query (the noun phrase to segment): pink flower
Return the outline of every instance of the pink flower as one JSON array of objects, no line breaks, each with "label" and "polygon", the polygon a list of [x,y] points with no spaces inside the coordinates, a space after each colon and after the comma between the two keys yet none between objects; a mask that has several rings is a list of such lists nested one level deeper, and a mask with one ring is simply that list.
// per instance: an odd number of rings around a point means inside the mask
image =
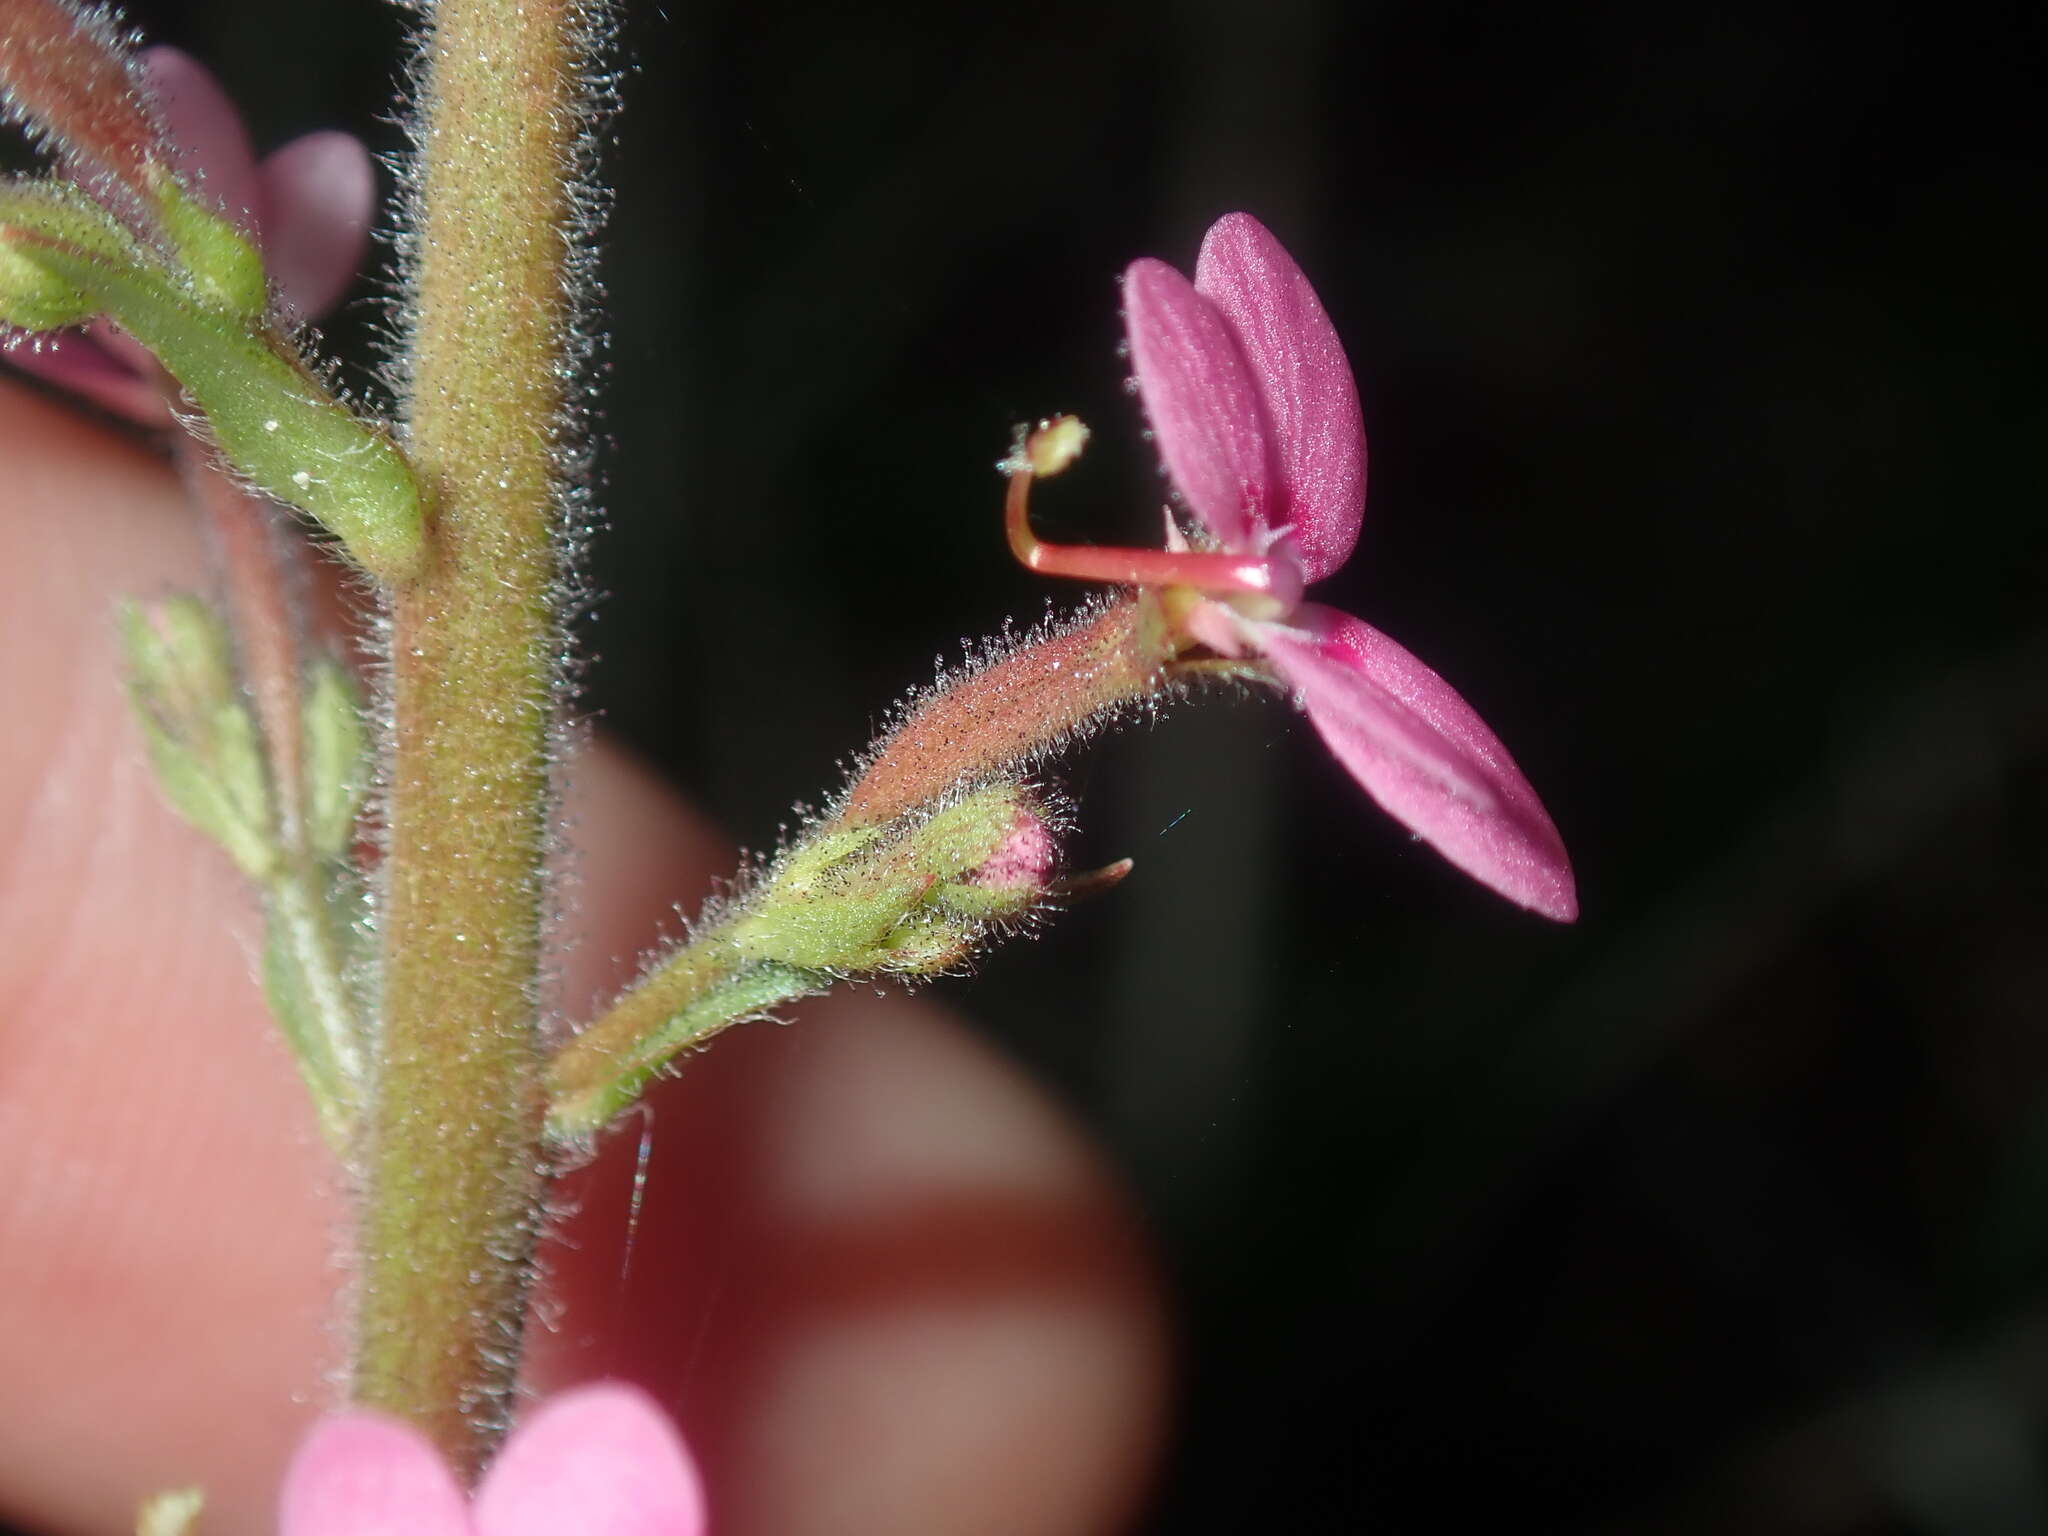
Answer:
[{"label": "pink flower", "polygon": [[[279,318],[290,324],[322,314],[340,298],[361,260],[375,203],[375,178],[367,152],[359,141],[342,132],[318,132],[298,138],[257,163],[233,105],[207,70],[178,50],[157,46],[141,55],[141,74],[165,128],[169,158],[185,180],[256,239],[263,250]],[[170,411],[149,356],[103,322],[83,330],[32,336],[0,328],[15,364],[145,426],[167,425]]]},{"label": "pink flower", "polygon": [[700,1536],[708,1522],[696,1468],[667,1418],[644,1392],[619,1382],[573,1390],[548,1402],[512,1434],[472,1499],[465,1497],[451,1472],[423,1435],[401,1422],[368,1412],[334,1415],[315,1424],[290,1464],[280,1499],[279,1536],[651,1536]]},{"label": "pink flower", "polygon": [[[1196,645],[1265,672],[1290,689],[1333,753],[1376,801],[1459,868],[1519,904],[1562,922],[1578,915],[1573,875],[1561,839],[1541,803],[1498,739],[1446,682],[1389,637],[1355,617],[1301,599],[1303,587],[1338,570],[1355,547],[1363,512],[1366,448],[1356,384],[1341,344],[1306,276],[1269,231],[1246,213],[1219,219],[1205,238],[1192,283],[1165,263],[1145,258],[1130,265],[1123,282],[1127,327],[1136,378],[1163,460],[1192,526],[1185,535],[1169,514],[1165,550],[1117,550],[1041,544],[1025,526],[1020,477],[1012,482],[1012,545],[1033,569],[1141,586],[1155,593],[1174,655]],[[1062,462],[1053,448],[1042,473]]]}]

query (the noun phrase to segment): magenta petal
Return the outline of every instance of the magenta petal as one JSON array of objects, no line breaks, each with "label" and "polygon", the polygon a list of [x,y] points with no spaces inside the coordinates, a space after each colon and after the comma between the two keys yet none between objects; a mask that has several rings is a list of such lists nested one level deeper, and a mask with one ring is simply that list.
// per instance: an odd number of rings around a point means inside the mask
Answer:
[{"label": "magenta petal", "polygon": [[177,49],[158,45],[141,55],[143,74],[175,151],[176,166],[185,181],[257,238],[263,233],[255,215],[256,181],[253,154],[237,110],[211,74],[195,60]]},{"label": "magenta petal", "polygon": [[476,1496],[475,1519],[479,1536],[700,1536],[706,1525],[704,1498],[696,1469],[668,1417],[643,1391],[622,1383],[606,1383],[565,1393],[542,1406],[510,1439]]},{"label": "magenta petal", "polygon": [[1513,901],[1558,921],[1573,921],[1578,911],[1572,870],[1561,839],[1538,798],[1493,732],[1446,682],[1392,639],[1356,618],[1310,604],[1296,612],[1293,623],[1313,630],[1311,636],[1270,624],[1256,627],[1257,640],[1277,672],[1298,692],[1304,708],[1331,750],[1376,801],[1459,868]]},{"label": "magenta petal", "polygon": [[171,414],[161,391],[153,381],[116,356],[92,334],[75,329],[35,335],[0,326],[0,355],[19,370],[75,393],[105,409],[147,427],[169,426]]},{"label": "magenta petal", "polygon": [[1367,452],[1356,382],[1340,341],[1307,277],[1271,233],[1249,214],[1232,213],[1217,221],[1206,234],[1193,284],[1231,323],[1258,390],[1276,453],[1279,494],[1267,510],[1268,522],[1291,524],[1302,553],[1306,580],[1318,581],[1343,564],[1355,546],[1363,514]]},{"label": "magenta petal", "polygon": [[353,1413],[323,1419],[303,1440],[289,1467],[280,1496],[279,1533],[287,1536],[471,1536],[472,1528],[466,1501],[451,1472],[424,1436],[402,1423],[373,1414]]},{"label": "magenta petal", "polygon": [[265,159],[258,170],[267,268],[285,308],[296,318],[311,318],[330,310],[344,293],[361,262],[376,204],[376,180],[368,150],[351,135],[333,131],[310,134],[294,140]]},{"label": "magenta petal", "polygon": [[1251,551],[1254,532],[1268,525],[1265,510],[1271,487],[1270,449],[1253,380],[1221,313],[1198,294],[1184,275],[1149,257],[1130,264],[1123,283],[1126,324],[1136,379],[1167,471],[1194,515],[1227,551]]}]

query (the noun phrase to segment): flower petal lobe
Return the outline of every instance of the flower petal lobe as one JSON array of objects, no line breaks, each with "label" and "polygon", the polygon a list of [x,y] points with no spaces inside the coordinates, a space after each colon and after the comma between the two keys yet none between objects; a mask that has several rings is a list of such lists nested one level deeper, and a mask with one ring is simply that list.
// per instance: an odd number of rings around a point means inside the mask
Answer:
[{"label": "flower petal lobe", "polygon": [[174,47],[158,46],[145,50],[141,57],[145,80],[167,130],[180,175],[251,235],[261,240],[254,157],[240,114],[212,74],[194,59]]},{"label": "flower petal lobe", "polygon": [[696,1469],[665,1413],[642,1391],[622,1383],[607,1383],[568,1392],[547,1402],[513,1434],[478,1493],[474,1510],[478,1536],[700,1536],[706,1526],[705,1501]]},{"label": "flower petal lobe", "polygon": [[472,1536],[467,1501],[438,1453],[420,1433],[397,1421],[365,1412],[325,1418],[309,1432],[292,1460],[280,1496],[280,1536]]},{"label": "flower petal lobe", "polygon": [[1334,754],[1378,803],[1465,873],[1526,908],[1559,921],[1573,921],[1578,911],[1574,877],[1561,839],[1538,797],[1493,732],[1443,679],[1386,635],[1353,617],[1310,604],[1295,613],[1295,629],[1261,625],[1258,642],[1277,671],[1298,693],[1303,707]]},{"label": "flower petal lobe", "polygon": [[1367,451],[1356,381],[1339,338],[1309,280],[1278,240],[1250,214],[1232,213],[1214,223],[1205,238],[1196,267],[1194,289],[1216,306],[1232,327],[1255,384],[1272,438],[1277,474],[1277,494],[1266,516],[1270,523],[1292,525],[1308,582],[1322,579],[1343,564],[1356,544],[1364,506]]},{"label": "flower petal lobe", "polygon": [[362,259],[376,202],[376,179],[370,156],[362,143],[349,134],[331,131],[304,135],[265,158],[258,171],[265,237],[266,264],[280,300],[295,320],[325,314],[343,296]]},{"label": "flower petal lobe", "polygon": [[1271,450],[1254,381],[1224,318],[1177,270],[1147,257],[1131,264],[1124,278],[1124,304],[1134,372],[1165,468],[1193,514],[1226,550],[1250,550],[1255,532],[1264,529],[1272,481]]}]

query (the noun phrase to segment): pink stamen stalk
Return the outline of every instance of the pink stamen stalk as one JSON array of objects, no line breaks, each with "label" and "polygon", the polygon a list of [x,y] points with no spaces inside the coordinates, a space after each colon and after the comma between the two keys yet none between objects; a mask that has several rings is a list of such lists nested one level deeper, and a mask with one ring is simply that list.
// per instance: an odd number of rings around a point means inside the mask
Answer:
[{"label": "pink stamen stalk", "polygon": [[164,139],[137,86],[118,36],[103,17],[59,0],[0,0],[0,86],[10,113],[49,138],[59,153],[107,174],[127,192],[139,209],[151,207],[157,194],[151,180],[165,162]]},{"label": "pink stamen stalk", "polygon": [[1048,429],[1042,428],[1027,437],[1025,447],[1007,466],[1009,481],[1005,506],[1006,533],[1012,553],[1026,568],[1040,574],[1126,586],[1164,587],[1185,586],[1212,593],[1235,592],[1278,595],[1286,583],[1274,563],[1227,552],[1181,551],[1051,543],[1038,538],[1032,530],[1029,515],[1029,492],[1036,475],[1032,467],[1033,450]]}]

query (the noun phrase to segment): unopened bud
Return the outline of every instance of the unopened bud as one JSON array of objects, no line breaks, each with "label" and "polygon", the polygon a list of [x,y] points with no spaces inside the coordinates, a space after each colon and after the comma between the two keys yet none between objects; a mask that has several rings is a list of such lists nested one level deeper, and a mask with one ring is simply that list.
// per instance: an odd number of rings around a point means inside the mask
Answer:
[{"label": "unopened bud", "polygon": [[734,942],[750,960],[847,973],[927,974],[955,967],[973,951],[991,927],[1022,916],[1043,896],[1056,864],[1056,849],[1046,819],[1025,787],[1006,782],[973,791],[949,805],[891,826],[830,830],[785,855],[734,930]]},{"label": "unopened bud", "polygon": [[1049,826],[1035,810],[1021,802],[1010,805],[1010,822],[993,852],[962,879],[941,884],[933,891],[932,902],[952,914],[988,924],[1022,916],[1046,896],[1058,865],[1058,849]]}]

